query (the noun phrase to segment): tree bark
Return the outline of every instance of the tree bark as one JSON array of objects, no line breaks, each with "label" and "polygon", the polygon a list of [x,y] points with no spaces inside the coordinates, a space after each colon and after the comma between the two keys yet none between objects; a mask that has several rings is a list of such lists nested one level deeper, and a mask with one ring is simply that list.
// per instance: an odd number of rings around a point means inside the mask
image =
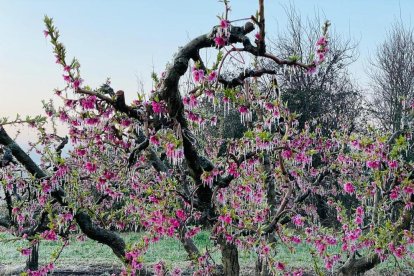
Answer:
[{"label": "tree bark", "polygon": [[365,272],[375,267],[380,261],[379,257],[376,253],[374,256],[370,257],[365,257],[357,259],[353,257],[347,260],[347,262],[339,269],[338,274],[339,275],[344,276],[348,276],[361,275]]},{"label": "tree bark", "polygon": [[255,273],[256,276],[269,276],[271,275],[269,271],[267,262],[259,257],[258,257],[256,262]]},{"label": "tree bark", "polygon": [[240,273],[240,269],[238,257],[238,250],[236,245],[232,243],[231,244],[227,243],[224,241],[222,241],[221,244],[222,262],[224,270],[224,276],[238,276]]},{"label": "tree bark", "polygon": [[38,270],[39,262],[38,264],[39,252],[39,243],[35,243],[31,248],[32,249],[31,253],[28,258],[26,262],[26,270],[31,269],[29,270],[34,271]]}]

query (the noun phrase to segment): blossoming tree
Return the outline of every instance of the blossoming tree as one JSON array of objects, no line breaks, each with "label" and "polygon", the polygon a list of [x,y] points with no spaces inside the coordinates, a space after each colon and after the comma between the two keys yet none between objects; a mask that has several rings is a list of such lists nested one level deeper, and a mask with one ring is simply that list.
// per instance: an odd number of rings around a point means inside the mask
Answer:
[{"label": "blossoming tree", "polygon": [[[45,131],[43,117],[2,121],[0,128],[0,142],[2,146],[1,179],[5,192],[8,213],[2,222],[14,235],[27,239],[27,247],[20,250],[27,256],[41,240],[60,240],[63,250],[68,244],[70,236],[79,233],[108,246],[125,265],[122,275],[181,275],[181,268],[168,266],[162,261],[149,270],[142,260],[149,246],[164,237],[171,237],[180,241],[192,262],[194,275],[240,275],[238,256],[240,251],[254,252],[257,256],[256,275],[273,275],[289,273],[301,276],[304,271],[280,260],[277,253],[279,245],[287,246],[293,254],[296,247],[305,244],[312,245],[312,257],[321,259],[327,269],[347,275],[363,272],[392,256],[407,262],[414,257],[410,244],[414,243],[412,224],[414,197],[412,166],[405,153],[410,149],[411,132],[407,130],[390,135],[369,130],[364,133],[351,133],[344,124],[343,131],[334,131],[328,136],[322,136],[318,122],[309,122],[302,131],[298,129],[297,114],[291,113],[280,99],[280,92],[274,81],[268,82],[266,78],[288,68],[307,71],[310,77],[322,64],[328,52],[328,22],[323,27],[322,36],[315,43],[315,59],[304,64],[299,57],[278,57],[266,51],[264,0],[260,0],[257,14],[246,19],[244,26],[236,26],[241,20],[229,20],[229,4],[225,1],[225,11],[219,22],[211,31],[192,40],[178,51],[172,62],[159,77],[154,75],[155,87],[147,100],[144,95],[127,104],[123,90],[114,92],[108,83],[94,90],[85,85],[80,73],[80,63],[75,59],[68,61],[65,48],[51,19],[45,16],[45,35],[53,45],[57,64],[62,68],[67,87],[54,91],[63,104],[44,103],[48,122],[64,122],[68,129],[68,139]],[[5,124],[29,123],[38,129],[39,142],[33,145],[42,156],[40,164],[36,164],[6,132]],[[212,116],[205,108],[225,115],[236,109],[246,130],[241,137],[223,138],[204,131],[225,117]],[[211,231],[211,238],[221,251],[223,271],[219,270],[209,253],[197,248],[192,239],[203,228]],[[335,216],[337,227],[321,227],[316,206],[310,198],[316,194],[324,199]],[[252,58],[251,68],[229,74],[224,73],[229,60],[243,61]],[[141,241],[129,245],[118,235],[118,231],[142,232]],[[204,63],[199,51],[207,48],[215,49],[218,59],[211,65]],[[59,250],[49,264],[26,272],[30,275],[45,275],[54,268],[53,263],[60,254]],[[187,70],[191,72],[193,86],[187,89],[179,84]],[[270,61],[280,69],[268,69],[261,66]],[[62,154],[62,149],[69,142],[71,146],[67,154]],[[203,146],[197,137],[203,134]],[[226,70],[238,70],[232,66]]]}]

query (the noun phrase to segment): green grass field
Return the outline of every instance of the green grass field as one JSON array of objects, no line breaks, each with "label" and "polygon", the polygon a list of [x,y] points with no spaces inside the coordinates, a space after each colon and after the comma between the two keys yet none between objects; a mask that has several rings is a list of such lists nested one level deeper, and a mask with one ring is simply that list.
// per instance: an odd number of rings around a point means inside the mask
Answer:
[{"label": "green grass field", "polygon": [[[65,248],[56,264],[59,267],[73,266],[74,265],[79,266],[93,264],[104,264],[107,266],[121,266],[120,262],[108,247],[88,239],[84,241],[71,240],[70,244]],[[161,240],[156,244],[150,247],[145,257],[145,261],[150,264],[155,263],[162,259],[166,262],[167,266],[179,266],[184,267],[188,264],[186,252],[179,242],[170,238],[166,238]],[[281,261],[289,264],[289,268],[303,268],[309,271],[314,269],[315,262],[312,258],[311,253],[312,249],[305,245],[296,248],[295,252],[290,252],[286,246],[282,245],[278,247],[278,255]],[[0,233],[0,264],[7,266],[13,265],[14,266],[25,264],[26,258],[20,254],[17,248],[26,247],[28,243],[21,241],[14,241],[4,242],[12,237],[9,235]],[[197,246],[203,251],[208,250],[211,255],[217,264],[221,263],[218,248],[210,241],[208,232],[200,232],[194,239]],[[50,261],[52,253],[60,249],[60,243],[57,242],[43,241],[40,246],[40,263],[45,263]],[[240,252],[240,261],[242,268],[253,268],[255,263],[256,255],[254,252]],[[380,265],[377,269],[384,270],[399,271],[399,266],[391,259]],[[140,234],[134,233],[122,234],[127,243],[138,241],[140,240]],[[403,264],[399,264],[400,268],[405,271],[411,267]],[[318,267],[324,270],[323,264],[319,261],[315,261]],[[340,247],[329,249],[335,252]]]},{"label": "green grass field", "polygon": [[[88,239],[84,241],[71,240],[70,244],[63,251],[57,263],[58,264],[64,265],[94,262],[99,263],[120,264],[116,257],[108,247]],[[150,247],[145,257],[146,262],[153,263],[163,259],[168,263],[178,264],[182,263],[183,267],[187,262],[187,255],[181,244],[175,240],[170,238],[165,238]],[[28,243],[21,241],[15,241],[3,242],[6,240],[12,238],[10,235],[0,234],[0,249],[0,263],[6,265],[25,264],[26,257],[22,256],[17,248],[26,247]],[[294,267],[309,267],[311,256],[307,247],[301,247],[292,255],[286,247],[280,247],[279,252],[282,261],[289,263],[294,263]],[[218,248],[210,241],[208,232],[201,232],[193,239],[200,250],[204,251],[208,250],[215,262],[221,263]],[[60,248],[60,243],[47,241],[42,241],[40,247],[40,254],[39,258],[41,263],[45,263],[49,261],[52,254]],[[255,252],[240,252],[241,265],[254,265],[255,259]],[[140,235],[136,233],[131,234],[122,234],[127,243],[139,241]]]}]

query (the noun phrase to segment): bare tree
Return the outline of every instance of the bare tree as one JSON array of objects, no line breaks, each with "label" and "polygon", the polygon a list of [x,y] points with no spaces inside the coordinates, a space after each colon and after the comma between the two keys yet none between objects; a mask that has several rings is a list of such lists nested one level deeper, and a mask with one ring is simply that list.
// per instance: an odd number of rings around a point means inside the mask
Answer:
[{"label": "bare tree", "polygon": [[[287,101],[291,110],[301,114],[299,121],[302,127],[304,123],[316,118],[321,119],[324,123],[324,130],[339,128],[343,124],[353,124],[360,113],[361,99],[361,92],[351,78],[348,67],[358,59],[357,43],[349,38],[345,39],[334,32],[330,31],[329,40],[330,47],[325,57],[324,64],[317,71],[312,73],[292,68],[280,71],[277,77],[279,86],[282,92],[282,100]],[[315,42],[322,35],[321,22],[326,21],[317,16],[303,20],[294,7],[290,6],[285,9],[288,17],[288,25],[284,32],[280,33],[273,44],[273,51],[278,55],[291,60],[300,60],[304,62],[313,62],[315,55]]]},{"label": "bare tree", "polygon": [[372,82],[371,85],[373,96],[371,100],[371,112],[374,117],[384,129],[394,132],[401,130],[407,123],[407,117],[404,111],[407,105],[412,99],[414,95],[414,44],[413,29],[407,28],[401,23],[394,23],[389,31],[385,40],[377,49],[376,55],[370,63],[369,74]]}]

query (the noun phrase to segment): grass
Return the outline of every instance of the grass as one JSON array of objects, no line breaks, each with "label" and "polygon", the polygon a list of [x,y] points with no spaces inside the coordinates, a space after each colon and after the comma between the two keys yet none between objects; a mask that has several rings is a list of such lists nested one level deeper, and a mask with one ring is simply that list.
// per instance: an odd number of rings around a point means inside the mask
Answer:
[{"label": "grass", "polygon": [[[72,239],[69,245],[65,248],[56,264],[61,267],[77,265],[104,264],[107,266],[121,266],[120,262],[108,247],[88,239],[82,242]],[[170,238],[164,238],[154,245],[151,245],[145,256],[145,261],[150,264],[155,263],[162,259],[166,262],[167,266],[171,265],[184,267],[188,264],[187,255],[180,242]],[[313,270],[314,262],[310,253],[313,249],[306,245],[298,246],[293,253],[285,245],[279,245],[278,250],[279,261],[289,264],[289,268],[303,268],[307,270]],[[0,264],[14,266],[25,264],[26,258],[19,253],[18,248],[27,247],[27,242],[21,241],[11,241],[6,243],[3,241],[12,238],[10,235],[0,233]],[[220,258],[220,254],[209,238],[209,232],[204,231],[195,236],[194,241],[198,248],[203,251],[208,250],[216,263],[221,263]],[[60,242],[41,241],[39,260],[41,264],[49,262],[52,254],[60,248]],[[243,251],[239,253],[241,267],[254,267],[257,255],[253,252],[247,252]],[[386,262],[380,264],[377,269],[395,271],[399,269],[392,257]],[[121,234],[127,243],[131,243],[139,241],[142,236],[138,233]],[[316,260],[317,265],[323,270],[324,266],[320,260]],[[329,248],[333,252],[339,252],[340,247]],[[403,270],[408,269],[407,265],[399,264]],[[413,271],[412,267],[409,271]]]},{"label": "grass", "polygon": [[[89,239],[82,241],[71,239],[69,244],[63,251],[57,263],[63,265],[86,263],[90,262],[112,264],[116,265],[121,263],[108,247]],[[187,258],[187,254],[181,244],[175,240],[170,238],[165,238],[150,247],[145,256],[145,262],[154,263],[162,259],[172,263],[185,262]],[[13,238],[11,235],[0,233],[0,264],[9,265],[24,264],[27,258],[21,255],[18,249],[23,247],[27,247],[28,243],[20,240],[16,241],[6,241]],[[55,252],[59,250],[61,246],[61,242],[46,241],[42,241],[40,245],[39,258],[40,263],[45,263],[51,260],[51,255]],[[209,238],[208,232],[202,232],[195,237],[194,241],[199,248],[212,250],[214,247]],[[137,233],[131,233],[129,234],[121,234],[127,243],[132,243],[140,240],[141,235]],[[218,259],[218,253],[215,257]]]},{"label": "grass", "polygon": [[[89,263],[104,263],[110,265],[120,265],[121,263],[107,246],[100,244],[88,239],[82,242],[72,239],[69,244],[63,251],[56,265],[86,264]],[[187,255],[181,243],[174,239],[168,238],[164,238],[154,245],[151,245],[145,256],[145,261],[149,263],[155,263],[162,259],[166,261],[167,265],[172,264],[182,266],[188,265]],[[0,260],[0,264],[7,265],[21,265],[25,263],[26,257],[22,256],[17,249],[28,246],[26,241],[12,241],[5,243],[1,241],[12,237],[6,234],[0,234]],[[309,267],[311,260],[308,247],[304,246],[298,248],[294,255],[285,247],[281,247],[279,250],[281,261],[288,263],[293,263],[295,267]],[[216,263],[221,263],[220,254],[217,247],[215,247],[209,237],[209,232],[204,231],[195,236],[194,241],[198,248],[204,252],[208,250]],[[40,246],[39,257],[40,263],[45,263],[51,260],[51,255],[60,248],[60,242],[42,241]],[[253,266],[257,255],[253,252],[241,251],[240,253],[240,262],[242,266]],[[137,233],[121,234],[127,243],[132,243],[140,240],[141,235]]]}]

